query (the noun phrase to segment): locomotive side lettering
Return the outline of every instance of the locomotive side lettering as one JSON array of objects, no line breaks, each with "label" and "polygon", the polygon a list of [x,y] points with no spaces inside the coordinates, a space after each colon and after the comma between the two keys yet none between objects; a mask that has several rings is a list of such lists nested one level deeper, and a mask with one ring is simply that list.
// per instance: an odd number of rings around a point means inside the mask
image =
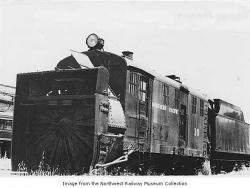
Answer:
[{"label": "locomotive side lettering", "polygon": [[169,108],[169,112],[176,114],[178,114],[178,109]]},{"label": "locomotive side lettering", "polygon": [[157,108],[162,110],[166,110],[167,108],[167,106],[155,103],[152,103],[152,107]]}]

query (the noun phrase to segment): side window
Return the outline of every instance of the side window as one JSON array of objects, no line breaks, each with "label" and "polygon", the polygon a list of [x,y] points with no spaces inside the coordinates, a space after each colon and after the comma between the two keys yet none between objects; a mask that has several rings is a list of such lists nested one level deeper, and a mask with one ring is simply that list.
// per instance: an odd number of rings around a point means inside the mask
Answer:
[{"label": "side window", "polygon": [[146,77],[141,74],[136,72],[130,71],[129,82],[129,93],[139,100],[139,114],[147,116],[148,114],[148,95],[147,97],[148,93],[147,91],[148,89],[148,81],[147,77]]},{"label": "side window", "polygon": [[4,120],[0,120],[0,129],[4,129],[4,122],[5,124]]},{"label": "side window", "polygon": [[204,114],[204,101],[200,99],[200,116],[203,116]]},{"label": "side window", "polygon": [[178,109],[179,108],[179,104],[180,102],[179,101],[180,97],[180,93],[178,89],[175,89],[175,108]]},{"label": "side window", "polygon": [[138,76],[135,72],[130,71],[130,75],[129,86],[129,93],[136,97],[137,97],[137,90]]},{"label": "side window", "polygon": [[5,129],[8,130],[12,130],[12,121],[9,121],[9,120],[5,122]]},{"label": "side window", "polygon": [[12,121],[10,120],[0,120],[0,129],[3,130],[12,130]]},{"label": "side window", "polygon": [[147,98],[146,94],[147,96],[147,83],[144,77],[141,76],[140,79],[139,95],[139,100],[145,102],[146,102]]},{"label": "side window", "polygon": [[193,96],[192,97],[192,114],[196,114],[197,98]]},{"label": "side window", "polygon": [[163,84],[163,104],[165,105],[169,105],[169,86],[165,84]]},{"label": "side window", "polygon": [[148,106],[147,101],[148,100],[147,97],[147,86],[148,88],[146,78],[142,76],[140,76],[139,91],[139,99],[140,103],[139,101],[140,107],[139,106],[140,110],[140,114],[147,116],[148,114],[147,110]]}]

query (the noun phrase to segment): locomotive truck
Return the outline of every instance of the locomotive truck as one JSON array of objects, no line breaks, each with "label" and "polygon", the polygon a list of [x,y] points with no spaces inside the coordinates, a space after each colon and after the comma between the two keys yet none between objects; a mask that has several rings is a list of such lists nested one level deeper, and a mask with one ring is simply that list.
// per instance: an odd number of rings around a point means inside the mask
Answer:
[{"label": "locomotive truck", "polygon": [[194,173],[203,168],[206,161],[213,173],[232,170],[235,165],[244,163],[248,166],[250,159],[250,152],[249,125],[245,122],[243,113],[240,108],[221,99],[211,99],[182,83],[179,78],[174,75],[164,76],[134,63],[132,52],[124,51],[121,56],[103,50],[104,41],[95,34],[90,34],[86,40],[89,50],[82,52],[71,51],[71,55],[65,58],[58,63],[54,70],[50,71],[23,73],[17,75],[12,144],[12,170],[18,170],[18,164],[24,162],[29,170],[37,169],[42,158],[46,164],[63,172],[76,174],[99,168],[110,168],[114,166],[121,166],[128,169],[151,170],[168,174],[185,174]]}]

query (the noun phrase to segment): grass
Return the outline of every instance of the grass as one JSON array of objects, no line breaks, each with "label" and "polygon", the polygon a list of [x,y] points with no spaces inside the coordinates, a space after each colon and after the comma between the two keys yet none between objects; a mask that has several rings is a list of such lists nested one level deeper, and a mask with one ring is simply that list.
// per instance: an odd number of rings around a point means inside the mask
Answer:
[{"label": "grass", "polygon": [[[52,168],[47,164],[44,161],[44,157],[42,157],[37,170],[33,171],[27,172],[27,168],[24,162],[19,163],[18,168],[18,172],[16,173],[12,173],[11,170],[11,160],[6,157],[6,154],[4,157],[0,158],[0,176],[5,175],[18,175],[39,176],[64,176],[73,175],[98,176],[105,176],[109,175],[114,176],[133,176],[138,175],[140,174],[133,173],[126,171],[126,169],[122,170],[118,167],[119,168],[115,168],[111,171],[107,171],[105,168],[93,169],[88,173],[76,174],[63,173],[57,168]],[[222,173],[216,176],[250,176],[250,167],[245,167],[245,166],[239,169],[236,169],[229,173]],[[149,175],[157,175],[154,173],[150,172],[146,174]]]}]

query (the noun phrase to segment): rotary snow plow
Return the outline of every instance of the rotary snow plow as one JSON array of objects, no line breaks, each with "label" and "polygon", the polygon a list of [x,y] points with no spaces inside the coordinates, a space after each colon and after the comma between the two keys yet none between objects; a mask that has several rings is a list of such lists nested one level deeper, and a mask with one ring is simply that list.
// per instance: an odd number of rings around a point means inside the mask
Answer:
[{"label": "rotary snow plow", "polygon": [[123,150],[123,136],[126,129],[125,123],[125,119],[121,104],[109,87],[109,72],[105,67],[101,66],[96,68],[84,69],[72,69],[19,74],[17,76],[17,83],[15,104],[12,146],[12,170],[17,172],[19,164],[23,162],[29,171],[38,169],[42,161],[52,169],[57,169],[62,173],[73,174],[87,172],[92,168],[105,166],[122,161]]}]

